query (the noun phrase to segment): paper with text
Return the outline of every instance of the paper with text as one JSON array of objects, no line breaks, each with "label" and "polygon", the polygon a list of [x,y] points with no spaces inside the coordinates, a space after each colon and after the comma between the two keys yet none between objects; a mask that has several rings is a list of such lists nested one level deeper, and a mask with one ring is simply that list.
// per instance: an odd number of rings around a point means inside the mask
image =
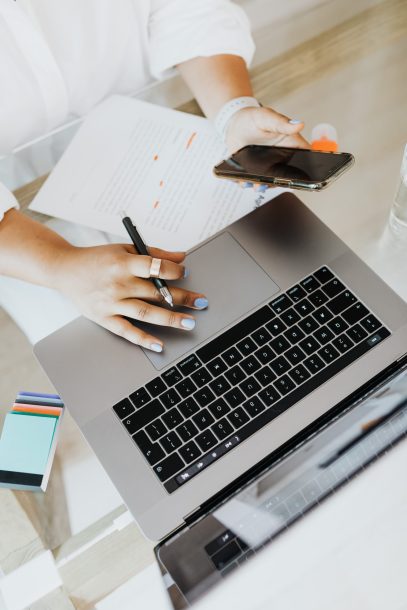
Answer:
[{"label": "paper with text", "polygon": [[122,209],[129,214],[148,244],[171,250],[187,250],[280,193],[282,189],[271,189],[265,193],[258,193],[251,189],[245,189],[230,181],[217,178],[212,173],[212,167],[225,156],[224,147],[216,135],[210,122],[206,119],[122,96],[112,96],[89,114],[69,147],[30,206],[33,210],[128,238],[119,216]]}]

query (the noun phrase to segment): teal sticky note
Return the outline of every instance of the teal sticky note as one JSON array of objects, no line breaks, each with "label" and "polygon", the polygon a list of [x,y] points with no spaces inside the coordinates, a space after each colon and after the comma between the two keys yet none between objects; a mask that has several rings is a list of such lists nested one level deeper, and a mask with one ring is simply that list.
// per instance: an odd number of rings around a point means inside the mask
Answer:
[{"label": "teal sticky note", "polygon": [[6,416],[0,441],[0,470],[34,474],[43,474],[45,471],[56,425],[58,420],[54,417],[46,417],[26,416],[19,414],[11,413]]}]

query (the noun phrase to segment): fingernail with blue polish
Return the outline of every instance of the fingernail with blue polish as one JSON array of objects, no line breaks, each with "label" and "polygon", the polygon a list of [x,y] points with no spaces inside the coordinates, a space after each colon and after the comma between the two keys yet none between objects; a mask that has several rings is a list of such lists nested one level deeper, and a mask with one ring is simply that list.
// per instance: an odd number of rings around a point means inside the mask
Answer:
[{"label": "fingernail with blue polish", "polygon": [[293,119],[289,120],[289,123],[293,125],[296,125],[302,123],[303,121],[296,119]]},{"label": "fingernail with blue polish", "polygon": [[184,279],[188,277],[190,274],[190,272],[188,268],[184,268],[184,273],[183,277]]},{"label": "fingernail with blue polish", "polygon": [[194,302],[194,306],[201,309],[208,307],[208,301],[207,299],[203,297],[198,297]]},{"label": "fingernail with blue polish", "polygon": [[194,329],[195,325],[195,319],[185,318],[183,320],[182,318],[181,325],[182,327],[188,330],[190,330]]},{"label": "fingernail with blue polish", "polygon": [[155,343],[154,343],[150,345],[150,349],[153,351],[158,352],[162,352],[163,348],[162,345]]},{"label": "fingernail with blue polish", "polygon": [[243,184],[243,188],[252,188],[253,186],[253,182],[246,182]]},{"label": "fingernail with blue polish", "polygon": [[257,190],[260,192],[264,192],[268,190],[268,185],[265,185],[263,184],[259,186]]}]

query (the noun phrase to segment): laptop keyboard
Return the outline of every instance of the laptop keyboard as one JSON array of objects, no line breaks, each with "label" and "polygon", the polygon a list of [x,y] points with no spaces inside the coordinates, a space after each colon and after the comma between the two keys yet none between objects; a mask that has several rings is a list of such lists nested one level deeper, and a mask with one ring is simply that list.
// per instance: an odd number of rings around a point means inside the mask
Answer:
[{"label": "laptop keyboard", "polygon": [[389,331],[325,265],[216,338],[116,404],[113,409],[167,491],[171,493],[253,434],[390,335]]}]

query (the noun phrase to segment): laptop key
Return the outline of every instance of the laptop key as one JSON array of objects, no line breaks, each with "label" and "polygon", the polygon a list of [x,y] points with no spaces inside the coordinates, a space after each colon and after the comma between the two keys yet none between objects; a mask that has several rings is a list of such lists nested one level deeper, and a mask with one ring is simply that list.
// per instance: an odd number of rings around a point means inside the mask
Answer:
[{"label": "laptop key", "polygon": [[271,336],[267,329],[263,327],[250,334],[255,343],[260,347],[266,343],[271,339]]},{"label": "laptop key", "polygon": [[199,432],[197,428],[194,423],[190,420],[184,422],[180,425],[175,430],[184,442],[186,442],[195,437]]},{"label": "laptop key", "polygon": [[358,302],[355,304],[342,314],[344,319],[351,325],[352,325],[358,322],[363,318],[370,312],[368,310],[362,303]]},{"label": "laptop key", "polygon": [[325,266],[323,266],[313,274],[318,280],[320,283],[324,284],[330,280],[334,278],[334,274]]},{"label": "laptop key", "polygon": [[333,298],[334,297],[344,290],[345,290],[345,286],[337,279],[335,278],[330,281],[322,286],[322,289],[324,292],[329,298]]},{"label": "laptop key", "polygon": [[330,344],[328,344],[322,348],[318,351],[318,355],[328,364],[340,356],[340,354],[337,349]]},{"label": "laptop key", "polygon": [[207,387],[204,387],[197,391],[194,395],[195,400],[196,400],[201,407],[205,407],[206,406],[210,403],[216,398],[212,391]]},{"label": "laptop key", "polygon": [[165,454],[163,450],[158,443],[152,443],[149,439],[144,431],[141,431],[133,436],[133,439],[149,463],[153,465],[164,458]]},{"label": "laptop key", "polygon": [[232,366],[237,363],[241,361],[243,357],[242,356],[235,347],[233,347],[228,350],[222,354],[222,357],[228,366]]},{"label": "laptop key", "polygon": [[336,316],[333,320],[329,321],[327,325],[330,329],[335,335],[339,335],[340,334],[348,328],[349,328],[349,326],[340,316]]},{"label": "laptop key", "polygon": [[156,397],[164,391],[166,390],[167,386],[161,378],[162,377],[157,377],[151,381],[146,384],[146,388],[152,397]]},{"label": "laptop key", "polygon": [[269,303],[269,305],[273,311],[277,314],[281,313],[290,307],[291,307],[292,303],[291,299],[286,295],[284,294],[275,299]]},{"label": "laptop key", "polygon": [[179,403],[178,407],[180,411],[185,418],[187,418],[193,415],[198,412],[200,407],[199,406],[196,402],[193,397],[190,397],[185,400],[180,403]]},{"label": "laptop key", "polygon": [[202,452],[194,441],[191,441],[179,449],[179,452],[186,464],[188,464],[197,459],[198,459]]},{"label": "laptop key", "polygon": [[283,353],[285,351],[290,347],[290,344],[285,337],[280,335],[274,339],[270,342],[270,345],[276,354],[279,355]]},{"label": "laptop key", "polygon": [[298,325],[303,332],[307,334],[309,334],[315,331],[318,327],[318,323],[311,314],[306,317],[300,321]]},{"label": "laptop key", "polygon": [[[194,372],[191,376],[191,378],[198,387],[200,388],[202,387],[211,381],[212,377],[211,373],[205,367],[201,367],[201,368]],[[222,363],[225,367],[226,370],[226,366]]]},{"label": "laptop key", "polygon": [[252,418],[256,417],[258,414],[265,410],[265,407],[257,396],[256,396],[248,400],[242,405],[243,407]]},{"label": "laptop key", "polygon": [[145,388],[141,388],[130,394],[130,399],[136,408],[139,408],[147,404],[151,399],[151,398]]},{"label": "laptop key", "polygon": [[239,365],[235,365],[234,367],[225,372],[225,376],[232,385],[235,385],[239,383],[244,379],[246,375],[245,374]]},{"label": "laptop key", "polygon": [[307,367],[310,372],[314,374],[320,371],[325,365],[324,363],[318,355],[313,355],[305,360],[303,364]]},{"label": "laptop key", "polygon": [[354,345],[353,341],[344,333],[343,334],[334,339],[333,344],[341,353],[344,353],[353,347]]},{"label": "laptop key", "polygon": [[197,388],[196,386],[190,378],[186,378],[179,382],[175,385],[175,389],[178,391],[182,398],[185,398],[194,393],[194,392]]},{"label": "laptop key", "polygon": [[186,376],[192,373],[196,370],[200,368],[202,364],[201,363],[195,354],[193,354],[182,360],[184,361],[179,362],[177,366],[180,371]]},{"label": "laptop key", "polygon": [[281,395],[285,395],[294,389],[296,384],[294,382],[288,375],[284,375],[278,379],[274,382],[274,387],[279,391]]},{"label": "laptop key", "polygon": [[257,347],[253,340],[249,337],[245,339],[244,340],[237,343],[237,347],[242,354],[244,356],[248,356],[257,349]]},{"label": "laptop key", "polygon": [[323,326],[319,328],[314,332],[314,336],[321,345],[324,345],[329,342],[334,338],[334,335],[330,329],[326,326]]},{"label": "laptop key", "polygon": [[311,302],[306,298],[303,299],[303,300],[295,304],[294,306],[296,310],[301,316],[305,316],[312,312],[315,309]]},{"label": "laptop key", "polygon": [[125,398],[115,405],[114,404],[113,409],[120,419],[123,419],[130,415],[135,409],[133,405],[129,400],[128,398]]},{"label": "laptop key", "polygon": [[300,320],[299,314],[295,311],[296,310],[292,307],[282,313],[280,317],[287,326],[291,326]]},{"label": "laptop key", "polygon": [[[268,345],[263,345],[260,349],[259,348],[255,354],[256,358],[259,360],[262,365],[264,365],[268,363],[275,358],[276,355],[272,348]],[[258,368],[260,368],[260,364]]]},{"label": "laptop key", "polygon": [[322,306],[316,311],[312,313],[312,316],[322,325],[326,323],[333,318],[333,314],[324,306]]},{"label": "laptop key", "polygon": [[221,570],[224,568],[241,554],[242,552],[236,541],[232,540],[229,544],[226,545],[220,550],[212,556],[212,560],[217,570]]},{"label": "laptop key", "polygon": [[222,375],[213,380],[209,385],[210,389],[217,395],[215,396],[220,396],[225,393],[225,392],[231,388],[230,384],[223,375]]},{"label": "laptop key", "polygon": [[257,381],[253,376],[251,376],[242,382],[239,386],[241,390],[245,393],[247,397],[250,397],[257,393],[261,388],[260,384]]},{"label": "laptop key", "polygon": [[156,419],[145,428],[146,431],[151,439],[151,440],[155,441],[159,439],[161,436],[167,432],[167,428],[163,422],[159,419]]},{"label": "laptop key", "polygon": [[299,385],[305,381],[310,378],[310,374],[301,363],[294,368],[289,371],[289,375],[290,375],[297,385]]},{"label": "laptop key", "polygon": [[206,430],[196,437],[196,441],[199,446],[202,450],[203,451],[208,451],[218,443],[218,441],[214,434],[210,430]]},{"label": "laptop key", "polygon": [[314,353],[318,350],[320,346],[316,339],[312,336],[310,336],[300,342],[299,345],[301,349],[305,351],[307,355],[310,355]]},{"label": "laptop key", "polygon": [[[240,364],[241,368],[245,371],[248,376],[258,370],[261,366],[261,365],[258,360],[254,355],[251,355],[244,359]],[[258,352],[256,352],[257,357],[258,356]],[[264,349],[266,348],[261,348]]]},{"label": "laptop key", "polygon": [[217,357],[206,365],[210,373],[215,377],[221,374],[227,370],[227,367],[224,361],[219,357]]},{"label": "laptop key", "polygon": [[173,367],[164,372],[161,376],[165,383],[170,387],[174,385],[184,377],[176,367]]},{"label": "laptop key", "polygon": [[306,293],[304,289],[299,285],[295,285],[287,291],[287,295],[291,298],[293,302],[298,302],[303,299],[306,295]]},{"label": "laptop key", "polygon": [[315,307],[319,307],[325,304],[328,299],[328,297],[322,292],[323,291],[319,289],[309,295],[308,297],[311,302]]},{"label": "laptop key", "polygon": [[238,407],[233,411],[229,414],[227,416],[228,420],[231,422],[234,427],[238,429],[239,428],[249,421],[249,418],[245,411],[241,408],[243,407]]},{"label": "laptop key", "polygon": [[167,434],[161,438],[160,443],[163,448],[166,452],[168,454],[172,453],[175,450],[179,448],[182,444],[181,440],[176,433],[173,431]]},{"label": "laptop key", "polygon": [[269,366],[264,366],[263,368],[256,372],[254,376],[263,387],[264,387],[270,384],[276,377],[275,373],[273,372]]},{"label": "laptop key", "polygon": [[154,420],[164,413],[165,410],[163,406],[158,400],[159,399],[155,399],[146,406],[136,411],[127,418],[126,418],[121,421],[131,435],[147,425]]},{"label": "laptop key", "polygon": [[205,429],[209,426],[214,423],[214,419],[210,412],[205,408],[200,411],[195,415],[191,418],[196,425],[201,431]]},{"label": "laptop key", "polygon": [[212,424],[211,429],[215,434],[219,440],[223,440],[229,436],[233,433],[233,428],[226,418],[223,418],[217,422],[213,425]]},{"label": "laptop key", "polygon": [[267,324],[266,323],[266,327],[273,337],[277,336],[285,330],[287,329],[287,327],[281,319],[277,318],[274,319]]},{"label": "laptop key", "polygon": [[357,324],[351,328],[347,331],[347,335],[356,343],[358,343],[368,336],[368,334],[365,329],[364,330],[360,324]]},{"label": "laptop key", "polygon": [[283,374],[285,374],[291,367],[291,366],[284,356],[279,356],[279,357],[272,361],[269,366],[271,367],[271,369],[275,372],[277,376]]},{"label": "laptop key", "polygon": [[185,464],[181,457],[177,453],[173,453],[161,462],[154,466],[154,470],[158,477],[163,482],[176,474],[180,470],[185,466]]},{"label": "laptop key", "polygon": [[232,408],[236,407],[241,404],[245,400],[245,396],[239,388],[233,388],[233,389],[226,393],[224,396],[225,399]]},{"label": "laptop key", "polygon": [[266,388],[262,390],[259,394],[260,399],[264,402],[267,408],[268,407],[272,405],[280,399],[281,397],[278,391],[271,385]]},{"label": "laptop key", "polygon": [[181,398],[174,388],[172,388],[161,394],[159,398],[163,405],[168,409],[170,409],[181,401]]},{"label": "laptop key", "polygon": [[305,336],[304,332],[297,326],[293,326],[293,327],[284,332],[284,336],[289,340],[291,344],[295,344],[302,340]]},{"label": "laptop key", "polygon": [[171,429],[175,427],[183,421],[183,418],[181,414],[178,409],[174,407],[162,415],[162,419],[168,428]]},{"label": "laptop key", "polygon": [[299,346],[294,346],[286,352],[285,356],[289,361],[294,366],[298,364],[303,360],[306,358],[306,354],[303,352]]},{"label": "laptop key", "polygon": [[361,325],[365,328],[368,333],[372,333],[376,331],[381,325],[381,324],[377,318],[371,314],[361,321]]},{"label": "laptop key", "polygon": [[320,285],[319,281],[313,276],[311,275],[306,278],[300,282],[300,285],[304,288],[307,293],[311,293],[318,289]]},{"label": "laptop key", "polygon": [[378,330],[380,331],[376,333],[367,339],[367,344],[369,347],[373,347],[378,343],[382,341],[382,340],[390,335],[389,331],[383,327]]},{"label": "laptop key", "polygon": [[229,407],[223,398],[218,398],[218,399],[213,402],[213,403],[209,405],[208,409],[217,420],[227,414],[230,410],[230,405]]},{"label": "laptop key", "polygon": [[356,297],[349,291],[346,290],[327,303],[327,306],[333,314],[337,315],[352,305],[356,301]]}]

